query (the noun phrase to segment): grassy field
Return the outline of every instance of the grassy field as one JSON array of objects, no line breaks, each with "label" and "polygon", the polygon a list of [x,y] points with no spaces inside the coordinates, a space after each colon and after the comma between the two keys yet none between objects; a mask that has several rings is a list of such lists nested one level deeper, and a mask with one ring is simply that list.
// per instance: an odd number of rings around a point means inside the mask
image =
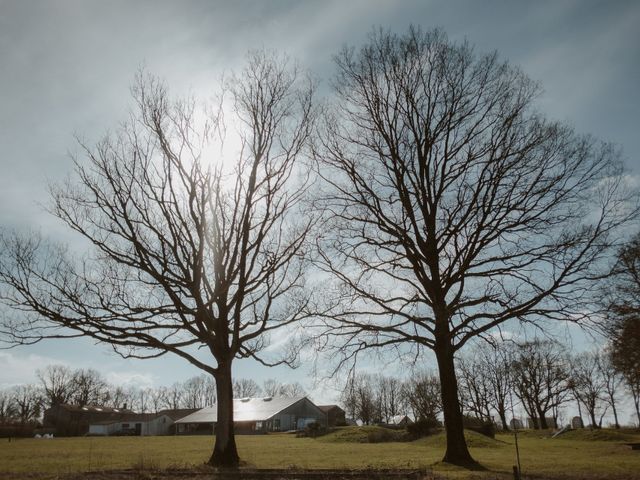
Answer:
[{"label": "grassy field", "polygon": [[[440,434],[412,442],[362,443],[372,430],[349,428],[316,439],[300,438],[286,434],[259,436],[238,436],[237,441],[240,454],[246,465],[261,468],[423,468],[431,470],[445,477],[456,478],[509,478],[515,456],[513,437],[509,435],[498,435],[495,440],[470,432],[468,438],[472,454],[486,470],[471,472],[440,463],[444,450],[444,436]],[[52,477],[68,473],[128,468],[177,468],[201,465],[208,459],[213,445],[213,437],[197,436],[173,437],[98,437],[42,439],[25,439],[0,443],[0,477],[24,473],[42,473]],[[640,478],[640,451],[632,451],[624,442],[640,441],[640,433],[622,433],[608,430],[599,432],[581,431],[571,432],[555,439],[538,432],[521,433],[519,440],[523,473],[530,476],[546,478]]]}]

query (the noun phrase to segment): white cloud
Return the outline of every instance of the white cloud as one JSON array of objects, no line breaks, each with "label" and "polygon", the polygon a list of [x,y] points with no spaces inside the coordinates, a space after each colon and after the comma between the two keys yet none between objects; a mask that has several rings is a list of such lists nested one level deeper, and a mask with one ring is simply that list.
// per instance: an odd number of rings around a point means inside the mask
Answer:
[{"label": "white cloud", "polygon": [[142,388],[150,387],[155,385],[156,376],[147,372],[142,372],[119,370],[103,371],[96,365],[90,364],[76,365],[62,359],[36,354],[23,354],[13,351],[0,351],[0,389],[22,384],[35,383],[39,382],[36,373],[38,369],[42,369],[50,365],[63,365],[72,369],[85,368],[92,368],[98,370],[110,384],[126,386],[134,386]]},{"label": "white cloud", "polygon": [[69,365],[66,361],[36,354],[20,355],[10,351],[0,352],[0,388],[4,388],[20,384],[33,383],[38,381],[36,374],[37,370],[53,364]]},{"label": "white cloud", "polygon": [[128,371],[110,371],[105,376],[107,381],[111,384],[121,386],[128,386],[142,388],[154,387],[155,383],[153,374]]},{"label": "white cloud", "polygon": [[[340,403],[340,398],[342,391],[341,389],[334,385],[330,385],[326,382],[314,385],[311,389],[307,390],[308,396],[317,404],[323,405],[324,404],[333,404]],[[306,389],[308,385],[304,385]]]}]

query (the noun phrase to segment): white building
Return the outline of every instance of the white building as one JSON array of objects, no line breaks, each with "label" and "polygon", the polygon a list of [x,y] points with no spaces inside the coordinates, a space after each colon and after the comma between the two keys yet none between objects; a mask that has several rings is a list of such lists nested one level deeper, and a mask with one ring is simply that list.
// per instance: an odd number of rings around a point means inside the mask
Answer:
[{"label": "white building", "polygon": [[181,409],[177,410],[165,410],[161,411],[156,414],[129,414],[123,415],[116,420],[106,420],[89,424],[89,435],[103,436],[118,435],[148,436],[151,435],[167,435],[175,433],[174,425],[177,420],[196,411],[196,409]]},{"label": "white building", "polygon": [[[323,411],[306,397],[295,397],[291,398],[281,397],[265,397],[263,398],[252,398],[234,399],[234,425],[236,433],[263,433],[267,432],[297,430],[305,428],[308,424],[316,422],[327,426],[327,416]],[[200,410],[176,421],[177,433],[182,434],[205,433],[210,435],[214,432],[217,419],[217,405]]]}]

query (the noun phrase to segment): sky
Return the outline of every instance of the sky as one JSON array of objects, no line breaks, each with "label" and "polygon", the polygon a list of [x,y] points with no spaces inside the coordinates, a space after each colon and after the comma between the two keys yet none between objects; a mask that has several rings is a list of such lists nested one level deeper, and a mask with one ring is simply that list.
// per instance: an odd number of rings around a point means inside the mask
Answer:
[{"label": "sky", "polygon": [[[441,27],[454,41],[468,40],[480,52],[498,51],[501,57],[520,67],[544,88],[538,107],[549,116],[622,147],[630,175],[640,175],[640,133],[638,118],[640,107],[640,2],[634,1],[422,1],[345,0],[339,1],[118,1],[76,0],[38,1],[0,0],[0,229],[37,230],[62,242],[70,239],[68,231],[46,212],[48,185],[64,178],[72,169],[71,155],[77,150],[74,135],[93,143],[124,119],[132,105],[129,89],[136,71],[142,67],[165,80],[174,95],[211,96],[221,75],[241,66],[247,50],[258,48],[277,49],[296,59],[318,79],[322,90],[327,90],[333,71],[332,56],[346,45],[359,47],[373,28],[379,26],[401,34],[412,24],[427,29]],[[35,369],[53,363],[96,368],[114,382],[156,386],[182,380],[200,373],[182,360],[167,358],[150,361],[125,361],[103,346],[97,346],[87,340],[52,340],[28,347],[0,351],[0,387],[35,380]],[[249,361],[236,362],[235,375],[257,380],[272,377],[285,381],[299,381],[320,401],[335,401],[338,393],[328,385],[314,382],[307,364],[293,372],[284,368],[268,369]],[[387,365],[390,374],[400,366]]]}]

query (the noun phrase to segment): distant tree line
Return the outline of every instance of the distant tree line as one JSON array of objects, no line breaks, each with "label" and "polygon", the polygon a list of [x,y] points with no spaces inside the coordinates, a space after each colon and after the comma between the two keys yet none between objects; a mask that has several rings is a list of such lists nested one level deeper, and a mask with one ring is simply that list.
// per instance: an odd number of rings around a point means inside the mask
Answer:
[{"label": "distant tree line", "polygon": [[416,419],[435,419],[442,411],[439,380],[435,373],[425,371],[418,373],[407,379],[400,379],[393,376],[375,375],[363,373],[355,373],[349,377],[341,397],[347,417],[360,420],[365,424],[388,423],[393,423],[394,416],[409,415]]},{"label": "distant tree line", "polygon": [[[60,365],[51,365],[37,371],[38,383],[19,385],[0,390],[0,424],[12,424],[27,425],[38,421],[46,408],[62,404],[70,404],[78,406],[95,405],[122,409],[126,408],[141,413],[155,413],[167,409],[198,409],[213,405],[217,402],[215,383],[211,376],[204,374],[194,376],[182,382],[176,382],[169,386],[149,387],[125,386],[110,384],[101,373],[93,369],[73,369]],[[282,383],[274,379],[266,379],[261,386],[252,379],[237,378],[233,384],[234,398],[263,396],[280,397],[291,397],[307,395],[304,389],[299,383]]]},{"label": "distant tree line", "polygon": [[503,429],[509,429],[507,418],[511,414],[512,402],[520,412],[524,410],[533,427],[543,429],[551,427],[547,419],[552,419],[557,426],[560,422],[560,408],[573,402],[580,417],[584,414],[586,422],[593,428],[602,428],[604,416],[609,413],[613,414],[615,428],[620,428],[619,410],[625,388],[637,403],[637,386],[617,368],[611,351],[571,354],[561,343],[550,340],[535,340],[526,342],[503,342],[496,348],[488,344],[479,345],[467,355],[461,358],[457,364],[459,374],[461,402],[465,414],[487,421],[498,420]]},{"label": "distant tree line", "polygon": [[[627,375],[617,366],[615,352],[609,350],[602,352],[587,352],[572,354],[559,342],[539,339],[525,342],[502,342],[497,346],[486,343],[479,344],[468,354],[457,361],[456,367],[460,385],[460,402],[465,420],[473,419],[495,424],[507,431],[510,427],[508,418],[523,411],[535,429],[545,429],[561,424],[561,408],[573,405],[584,422],[592,428],[602,428],[605,415],[612,414],[615,428],[620,428],[619,410],[626,391],[631,395],[634,405],[638,404],[638,385],[633,376]],[[435,420],[442,412],[440,383],[436,373],[423,371],[404,379],[377,374],[355,373],[349,377],[341,397],[347,416],[361,421],[365,424],[392,423],[395,416],[408,415],[417,420]]]}]

